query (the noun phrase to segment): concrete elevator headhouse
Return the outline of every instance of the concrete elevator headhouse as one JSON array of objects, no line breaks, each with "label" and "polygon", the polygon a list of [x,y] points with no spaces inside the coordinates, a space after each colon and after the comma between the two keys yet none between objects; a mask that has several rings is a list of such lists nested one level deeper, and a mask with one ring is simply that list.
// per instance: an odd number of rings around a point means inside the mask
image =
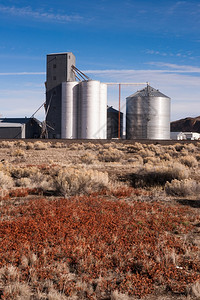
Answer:
[{"label": "concrete elevator headhouse", "polygon": [[48,135],[48,138],[61,138],[61,125],[62,119],[61,121],[62,99],[62,82],[71,82],[75,81],[75,75],[72,69],[72,66],[75,66],[75,56],[70,52],[66,53],[59,53],[51,54],[47,55],[46,70],[46,115],[47,115],[46,119]]}]

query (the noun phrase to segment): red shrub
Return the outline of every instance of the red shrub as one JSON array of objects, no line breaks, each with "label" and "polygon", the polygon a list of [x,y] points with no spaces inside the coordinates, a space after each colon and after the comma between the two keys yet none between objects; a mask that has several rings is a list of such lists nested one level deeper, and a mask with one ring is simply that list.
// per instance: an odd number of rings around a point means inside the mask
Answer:
[{"label": "red shrub", "polygon": [[[56,289],[63,292],[68,296],[82,288],[76,286],[76,280],[70,280],[63,282],[60,271],[53,267],[55,263],[67,263],[69,270],[77,280],[81,280],[92,287],[96,285],[102,293],[109,293],[114,290],[140,297],[152,292],[155,284],[167,284],[168,288],[175,292],[183,293],[186,285],[200,279],[198,266],[200,262],[191,263],[192,256],[199,249],[184,242],[174,234],[175,231],[179,233],[187,233],[192,229],[193,215],[188,215],[188,208],[166,206],[161,203],[133,202],[131,206],[123,201],[109,201],[102,197],[86,196],[67,199],[58,199],[54,201],[48,201],[44,199],[29,202],[14,209],[5,211],[7,215],[12,214],[16,218],[9,220],[0,221],[0,267],[11,263],[19,268],[23,255],[28,256],[30,252],[37,254],[38,258],[34,266],[38,279],[38,284],[47,279],[53,280]],[[184,268],[178,268],[174,262],[166,258],[173,250],[181,266],[184,262]],[[21,281],[28,281],[30,277],[28,265],[26,268],[20,268],[21,276]],[[185,261],[183,256],[189,248],[191,258]],[[128,195],[130,191],[121,191],[117,194],[120,198],[123,194]],[[94,299],[95,289],[93,293],[88,294],[86,299]],[[186,269],[191,268],[189,273]],[[99,281],[100,276],[103,280]],[[186,219],[190,221],[189,225]]]}]

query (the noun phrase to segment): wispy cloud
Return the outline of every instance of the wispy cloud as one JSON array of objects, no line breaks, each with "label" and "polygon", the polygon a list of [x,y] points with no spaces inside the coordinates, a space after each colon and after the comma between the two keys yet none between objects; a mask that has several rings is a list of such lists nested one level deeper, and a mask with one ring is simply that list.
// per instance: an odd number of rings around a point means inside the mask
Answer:
[{"label": "wispy cloud", "polygon": [[34,10],[29,6],[20,8],[13,6],[6,6],[0,5],[0,13],[2,13],[20,17],[29,17],[40,20],[41,21],[52,21],[62,23],[79,22],[83,21],[83,17],[77,14],[78,15],[71,15],[55,13],[49,12],[50,11],[45,12],[41,10]]},{"label": "wispy cloud", "polygon": [[165,52],[161,52],[157,50],[154,50],[148,49],[144,52],[147,54],[156,55],[166,56],[169,55]]},{"label": "wispy cloud", "polygon": [[180,65],[167,63],[161,62],[150,62],[147,64],[156,66],[161,67],[166,67],[170,69],[168,70],[162,70],[166,72],[185,73],[200,73],[200,67],[196,67],[188,65]]},{"label": "wispy cloud", "polygon": [[172,4],[171,4],[166,1],[166,6],[163,6],[162,10],[159,5],[158,7],[159,8],[155,10],[161,13],[160,14],[162,13],[167,16],[171,17],[184,16],[198,16],[199,14],[199,5],[197,2],[199,1],[176,1]]},{"label": "wispy cloud", "polygon": [[[4,59],[9,60],[13,59],[18,60],[35,60],[33,61],[40,60],[41,62],[41,56],[31,55],[18,54],[18,52],[16,55],[15,51],[16,51],[14,47],[11,48],[13,49],[9,49],[13,51],[12,53],[7,53],[5,50],[5,52],[0,54],[0,59]],[[0,49],[6,50],[4,49],[6,49],[6,45],[5,47],[1,47],[0,45]]]},{"label": "wispy cloud", "polygon": [[0,76],[14,76],[29,75],[44,75],[47,73],[43,72],[7,72],[3,73],[0,73]]},{"label": "wispy cloud", "polygon": [[[28,117],[32,115],[40,106],[44,101],[45,100],[45,96],[42,88],[38,89],[30,89],[26,88],[16,89],[9,88],[11,89],[1,89],[0,92],[0,103],[2,104],[0,108],[0,114],[4,117],[23,117],[27,116]],[[44,118],[44,110],[42,109],[37,113],[36,117],[41,120],[45,119]]]},{"label": "wispy cloud", "polygon": [[171,52],[164,52],[156,50],[150,49],[148,49],[144,52],[147,54],[160,56],[169,57],[186,58],[193,59],[195,58],[191,55],[193,54],[192,51],[187,51],[183,53],[184,52],[180,50],[180,51],[175,53]]},{"label": "wispy cloud", "polygon": [[187,3],[186,1],[179,1],[175,2],[172,6],[170,6],[167,12],[169,14],[174,14],[183,7],[184,7],[188,4]]},{"label": "wispy cloud", "polygon": [[[139,69],[141,70],[133,69],[106,69],[102,70],[98,69],[91,70],[91,69],[82,70],[84,73],[89,74],[104,76],[118,77],[122,78],[126,78],[133,75],[138,74],[153,74],[151,73],[157,74],[164,73],[162,74],[169,73],[200,73],[200,67],[196,67],[188,65],[180,65],[162,62],[148,62],[147,65],[150,65],[159,67],[163,67],[166,69],[157,69],[153,70],[149,69]],[[33,75],[44,75],[47,73],[45,72],[29,72],[23,71],[25,72],[2,72],[1,71],[0,76],[14,76]]]},{"label": "wispy cloud", "polygon": [[184,66],[177,66],[177,68],[172,64],[164,64],[164,63],[159,65],[159,63],[149,63],[147,64],[163,67],[170,67],[173,69],[162,69],[152,70],[148,69],[138,70],[112,70],[83,70],[83,72],[87,74],[91,74],[105,76],[118,77],[123,78],[127,78],[134,75],[144,74],[148,75],[155,74],[160,74],[179,73],[200,73],[200,68],[194,67]]}]

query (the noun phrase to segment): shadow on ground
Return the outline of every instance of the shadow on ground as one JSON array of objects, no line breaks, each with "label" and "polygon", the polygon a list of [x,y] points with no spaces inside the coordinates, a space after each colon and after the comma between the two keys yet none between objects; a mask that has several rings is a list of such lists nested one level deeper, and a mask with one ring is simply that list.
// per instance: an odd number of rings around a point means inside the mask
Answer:
[{"label": "shadow on ground", "polygon": [[180,204],[188,206],[195,208],[200,208],[200,200],[196,200],[184,199],[180,199],[175,201],[178,202]]}]

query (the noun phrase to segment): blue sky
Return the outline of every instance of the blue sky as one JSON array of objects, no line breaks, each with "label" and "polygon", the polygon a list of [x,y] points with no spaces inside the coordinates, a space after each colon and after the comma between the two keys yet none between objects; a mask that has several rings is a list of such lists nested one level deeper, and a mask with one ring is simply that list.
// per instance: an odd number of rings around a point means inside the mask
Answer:
[{"label": "blue sky", "polygon": [[[76,57],[76,66],[92,78],[107,82],[149,82],[154,87],[171,98],[171,121],[189,116],[194,117],[200,115],[200,1],[170,1],[156,0],[152,1],[136,0],[109,0],[78,0],[74,1],[62,0],[52,1],[40,0],[30,1],[0,0],[0,115],[4,117],[18,117],[31,116],[45,100],[45,91],[44,84],[46,77],[46,54],[60,52],[73,52]],[[108,104],[118,108],[118,87],[108,87]],[[122,109],[125,113],[125,98],[144,86],[122,86]],[[35,116],[41,120],[44,118],[42,110]]]}]

